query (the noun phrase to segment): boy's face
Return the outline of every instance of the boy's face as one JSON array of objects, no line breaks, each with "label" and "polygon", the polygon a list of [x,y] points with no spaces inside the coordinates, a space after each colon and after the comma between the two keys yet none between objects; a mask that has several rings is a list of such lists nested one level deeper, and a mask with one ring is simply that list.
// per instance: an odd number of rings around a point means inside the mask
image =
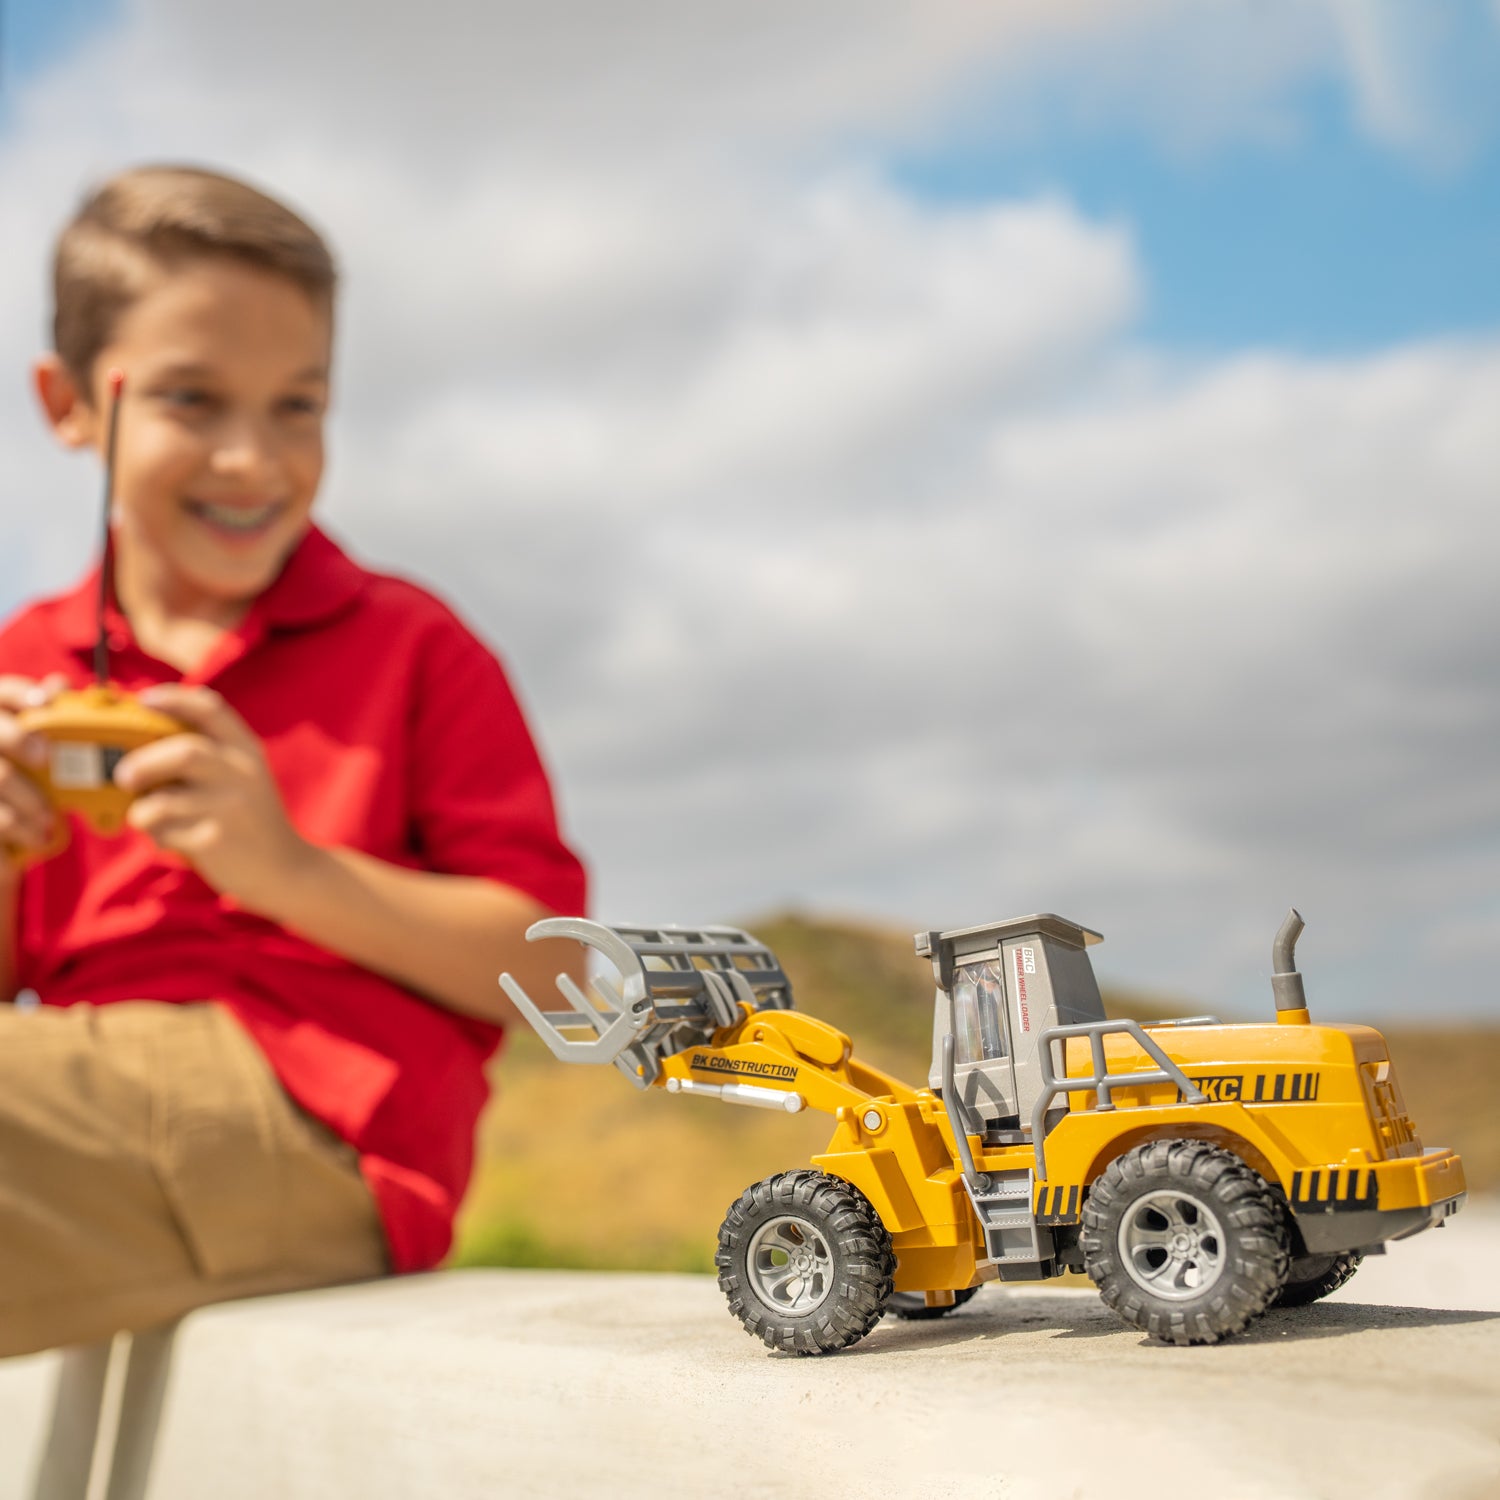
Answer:
[{"label": "boy's face", "polygon": [[105,449],[111,369],[125,374],[117,453],[115,517],[120,582],[165,612],[232,617],[270,584],[307,527],[324,463],[323,429],[331,349],[330,314],[287,279],[226,258],[206,257],[157,271],[144,293],[127,308],[93,368],[92,390],[62,401],[39,370],[44,405],[65,442]]}]

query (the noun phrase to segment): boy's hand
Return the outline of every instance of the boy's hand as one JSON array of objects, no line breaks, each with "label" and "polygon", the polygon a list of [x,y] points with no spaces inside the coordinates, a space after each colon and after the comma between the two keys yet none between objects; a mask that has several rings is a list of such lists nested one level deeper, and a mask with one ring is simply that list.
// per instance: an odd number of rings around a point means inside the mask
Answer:
[{"label": "boy's hand", "polygon": [[22,710],[43,706],[67,686],[66,679],[58,673],[39,682],[16,676],[0,676],[0,854],[7,848],[24,853],[44,849],[50,841],[56,815],[37,786],[17,768],[24,766],[39,770],[46,762],[46,746],[39,735],[23,733],[16,717]]},{"label": "boy's hand", "polygon": [[240,716],[213,689],[162,684],[142,692],[140,700],[188,724],[192,730],[142,746],[126,755],[115,770],[115,782],[134,795],[127,820],[163,848],[181,854],[210,886],[255,912],[270,906],[275,893],[314,850],[292,827],[258,739]]}]

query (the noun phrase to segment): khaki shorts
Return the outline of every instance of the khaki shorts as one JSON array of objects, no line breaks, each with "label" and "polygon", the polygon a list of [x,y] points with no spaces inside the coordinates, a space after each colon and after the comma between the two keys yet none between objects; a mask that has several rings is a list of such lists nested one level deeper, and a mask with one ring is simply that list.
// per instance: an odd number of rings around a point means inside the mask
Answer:
[{"label": "khaki shorts", "polygon": [[214,1004],[127,1003],[20,1012],[0,1004],[0,1357],[100,1339],[173,1319],[198,1306],[231,1298],[375,1277],[388,1269],[384,1236],[354,1151],[291,1101],[252,1042],[228,1012]]}]

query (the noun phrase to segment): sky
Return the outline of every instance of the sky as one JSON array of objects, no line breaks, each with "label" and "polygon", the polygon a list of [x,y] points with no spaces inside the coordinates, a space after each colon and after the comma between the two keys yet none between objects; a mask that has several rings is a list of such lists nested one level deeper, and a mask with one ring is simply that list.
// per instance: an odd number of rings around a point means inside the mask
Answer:
[{"label": "sky", "polygon": [[288,198],[331,237],[345,274],[326,523],[361,559],[436,587],[500,650],[534,719],[605,921],[741,921],[788,907],[928,930],[1050,909],[1101,931],[1100,978],[1233,1015],[1270,1014],[1270,941],[1289,904],[1308,920],[1298,953],[1314,1014],[1333,1019],[1493,1018],[1500,943],[1500,517],[1500,4],[1382,0],[763,0],[755,6],[461,3],[6,0],[0,33],[0,212],[8,273],[0,287],[0,449],[8,458],[0,611],[66,583],[88,563],[98,476],[53,449],[30,405],[25,369],[44,338],[50,238],[87,185],[136,160],[193,160],[240,173]]}]

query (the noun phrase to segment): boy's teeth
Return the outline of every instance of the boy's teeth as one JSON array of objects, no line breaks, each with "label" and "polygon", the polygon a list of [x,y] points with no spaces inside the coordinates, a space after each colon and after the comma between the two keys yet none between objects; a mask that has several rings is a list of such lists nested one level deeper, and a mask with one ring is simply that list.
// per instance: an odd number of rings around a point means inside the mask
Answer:
[{"label": "boy's teeth", "polygon": [[204,517],[214,523],[231,529],[252,530],[266,523],[272,516],[276,508],[274,504],[252,508],[244,508],[221,506],[200,502],[195,507]]}]

